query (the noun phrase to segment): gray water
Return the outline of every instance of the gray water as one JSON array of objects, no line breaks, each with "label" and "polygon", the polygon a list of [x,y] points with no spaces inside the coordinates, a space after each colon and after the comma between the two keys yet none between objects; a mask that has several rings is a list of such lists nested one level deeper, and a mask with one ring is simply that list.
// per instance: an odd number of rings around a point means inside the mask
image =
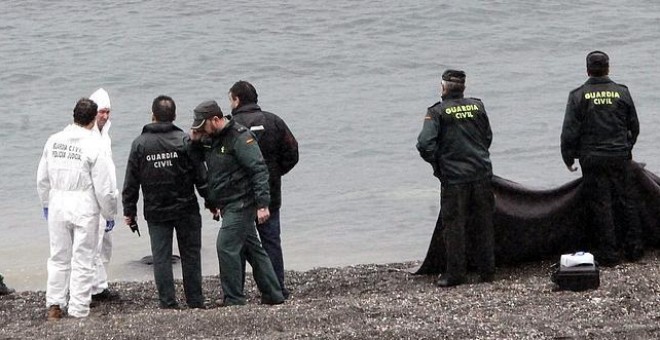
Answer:
[{"label": "gray water", "polygon": [[[660,117],[656,116],[660,89],[660,4],[656,1],[476,1],[328,1],[197,1],[193,2],[144,0],[126,1],[0,1],[0,136],[4,150],[0,159],[0,269],[10,285],[20,290],[45,288],[48,233],[36,192],[35,172],[45,139],[71,122],[74,102],[102,86],[111,93],[113,152],[121,187],[130,144],[149,120],[151,99],[163,93],[175,98],[178,108],[178,125],[189,128],[194,106],[205,99],[215,99],[228,111],[227,89],[238,79],[248,80],[257,87],[261,106],[280,115],[290,126],[300,143],[300,164],[284,179],[283,244],[287,269],[302,270],[318,267],[421,260],[425,254],[438,211],[438,183],[414,148],[426,108],[438,100],[439,75],[447,67],[463,69],[468,74],[466,95],[482,98],[490,115],[494,138],[491,150],[495,173],[533,188],[555,187],[580,176],[565,169],[559,154],[559,136],[568,92],[585,81],[584,58],[590,50],[601,49],[610,53],[612,79],[628,85],[635,99],[641,124],[641,132],[634,157],[659,174]],[[114,231],[115,248],[110,270],[110,280],[151,280],[151,270],[135,262],[151,252],[144,220],[141,239],[120,225]],[[219,224],[203,213],[203,274],[217,274],[215,240]]]}]

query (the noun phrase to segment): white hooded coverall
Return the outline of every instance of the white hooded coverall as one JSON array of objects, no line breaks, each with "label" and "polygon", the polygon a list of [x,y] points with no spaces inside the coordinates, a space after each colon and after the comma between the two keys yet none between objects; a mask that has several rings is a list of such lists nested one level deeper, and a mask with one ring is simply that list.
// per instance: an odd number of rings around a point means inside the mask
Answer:
[{"label": "white hooded coverall", "polygon": [[91,301],[91,290],[94,278],[94,268],[93,263],[98,241],[99,213],[106,219],[114,219],[117,208],[117,191],[113,175],[110,171],[110,161],[103,151],[98,138],[91,130],[72,123],[62,131],[51,136],[46,143],[37,172],[37,190],[43,207],[48,209],[48,223],[50,243],[50,255],[47,266],[48,274],[46,297],[46,306],[58,305],[62,308],[67,306],[67,293],[70,294],[68,314],[75,317],[86,317],[89,313],[89,305]]},{"label": "white hooded coverall", "polygon": [[[107,275],[107,267],[112,255],[112,231],[105,232],[106,224],[106,219],[101,216],[99,219],[99,238],[97,248],[97,254],[95,258],[95,277],[92,289],[92,294],[98,294],[108,288]],[[109,159],[111,164],[109,171],[112,173],[111,177],[115,182],[114,188],[116,188],[116,170],[112,158],[111,139],[109,135],[109,130],[111,126],[111,122],[109,118],[104,125],[102,130],[99,130],[98,125],[95,124],[92,131],[100,137],[103,150]],[[89,98],[97,104],[98,110],[105,109],[111,110],[111,104],[108,92],[102,88],[98,88]]]}]

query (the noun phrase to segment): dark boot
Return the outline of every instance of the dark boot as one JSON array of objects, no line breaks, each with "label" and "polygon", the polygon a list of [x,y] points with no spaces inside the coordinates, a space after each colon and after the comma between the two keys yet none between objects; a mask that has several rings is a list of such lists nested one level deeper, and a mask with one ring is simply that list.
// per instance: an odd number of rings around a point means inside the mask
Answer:
[{"label": "dark boot", "polygon": [[0,275],[0,295],[6,295],[11,294],[15,292],[15,290],[8,287],[4,284],[4,279],[2,275]]},{"label": "dark boot", "polygon": [[447,287],[456,286],[462,284],[466,280],[462,279],[458,279],[444,274],[438,278],[436,285],[440,287]]}]

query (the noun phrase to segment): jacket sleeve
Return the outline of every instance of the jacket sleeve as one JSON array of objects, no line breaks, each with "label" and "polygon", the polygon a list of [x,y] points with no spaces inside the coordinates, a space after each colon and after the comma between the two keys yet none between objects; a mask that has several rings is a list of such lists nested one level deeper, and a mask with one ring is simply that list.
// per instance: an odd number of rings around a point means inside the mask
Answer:
[{"label": "jacket sleeve", "polygon": [[[184,144],[186,147],[187,154],[191,161],[194,173],[194,182],[197,190],[201,197],[207,200],[208,196],[208,170],[205,162],[203,146],[198,142],[193,142],[187,135],[184,139]],[[206,202],[205,207],[209,206]]]},{"label": "jacket sleeve", "polygon": [[628,95],[630,102],[628,121],[628,128],[629,138],[631,143],[631,147],[634,146],[638,137],[640,130],[639,122],[636,110],[635,105],[629,93]]},{"label": "jacket sleeve", "polygon": [[573,166],[575,158],[579,158],[579,143],[581,127],[581,122],[578,116],[579,114],[577,104],[574,99],[573,92],[569,96],[566,107],[561,136],[561,152],[564,163],[568,166]]},{"label": "jacket sleeve", "polygon": [[291,131],[283,120],[280,119],[275,122],[280,133],[280,137],[279,140],[281,144],[279,151],[278,165],[282,175],[288,173],[298,162],[299,158],[298,143]]},{"label": "jacket sleeve", "polygon": [[268,207],[270,203],[269,180],[269,175],[267,167],[255,137],[250,131],[247,138],[242,136],[236,139],[234,148],[238,162],[248,173],[255,196],[256,204],[258,208]]},{"label": "jacket sleeve", "polygon": [[117,199],[116,178],[112,178],[115,174],[114,169],[114,164],[105,152],[100,152],[92,167],[92,180],[94,187],[95,195],[101,209],[101,216],[106,220],[114,220],[117,210]]},{"label": "jacket sleeve", "polygon": [[48,162],[47,158],[48,150],[47,146],[50,145],[50,139],[44,148],[39,164],[37,172],[37,189],[38,193],[41,203],[44,208],[48,207],[49,199],[49,193],[51,188],[48,170]]},{"label": "jacket sleeve", "polygon": [[418,141],[416,147],[421,157],[426,161],[432,164],[435,164],[435,154],[438,147],[438,136],[440,125],[438,120],[433,113],[432,109],[428,109],[424,119],[423,127],[418,137]]},{"label": "jacket sleeve", "polygon": [[134,140],[131,149],[127,163],[122,194],[123,216],[133,217],[137,216],[137,202],[139,197],[140,181],[139,157],[137,148],[137,144]]},{"label": "jacket sleeve", "polygon": [[487,116],[485,116],[486,121],[487,125],[486,140],[487,138],[487,147],[490,148],[492,144],[493,136],[491,126],[489,122],[489,120]]}]

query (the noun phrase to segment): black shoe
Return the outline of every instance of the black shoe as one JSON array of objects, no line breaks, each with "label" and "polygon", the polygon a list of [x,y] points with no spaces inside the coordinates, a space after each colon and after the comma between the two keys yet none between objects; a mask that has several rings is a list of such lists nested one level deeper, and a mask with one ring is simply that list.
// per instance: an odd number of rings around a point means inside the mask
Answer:
[{"label": "black shoe", "polygon": [[286,301],[284,299],[280,300],[269,300],[262,298],[261,300],[261,304],[268,305],[277,305],[282,304]]},{"label": "black shoe", "polygon": [[4,283],[0,283],[0,295],[7,295],[11,294],[15,292],[15,290],[7,287]]},{"label": "black shoe", "polygon": [[113,292],[108,289],[104,289],[101,293],[95,294],[92,295],[92,301],[98,302],[107,301],[117,300],[120,299],[119,294],[115,292]]},{"label": "black shoe", "polygon": [[478,282],[485,283],[489,283],[494,281],[494,274],[492,273],[488,273],[490,274],[484,274],[480,275],[480,281]]},{"label": "black shoe", "polygon": [[0,276],[0,295],[7,295],[11,294],[15,292],[15,290],[10,288],[5,285],[3,276],[1,274]]},{"label": "black shoe", "polygon": [[290,296],[290,292],[287,288],[283,288],[282,290],[282,294],[285,300],[288,300]]},{"label": "black shoe", "polygon": [[620,263],[620,259],[617,257],[604,257],[606,258],[601,257],[601,258],[597,260],[597,262],[600,266],[607,267],[613,267],[619,264]]},{"label": "black shoe", "polygon": [[193,309],[206,309],[206,305],[205,307],[204,303],[195,303],[191,304],[188,304],[188,308]]},{"label": "black shoe", "polygon": [[451,278],[446,276],[447,275],[442,275],[437,281],[437,286],[442,287],[448,287],[460,285],[460,284],[464,283],[464,280]]},{"label": "black shoe", "polygon": [[627,260],[632,261],[630,262],[635,262],[639,260],[643,257],[644,253],[644,249],[641,247],[631,247],[631,249],[629,249],[625,252]]},{"label": "black shoe", "polygon": [[241,306],[247,304],[244,302],[239,302],[223,300],[220,300],[216,301],[217,305],[219,308],[233,306]]},{"label": "black shoe", "polygon": [[175,310],[179,310],[182,308],[176,303],[169,305],[160,304],[160,308],[162,309]]}]

